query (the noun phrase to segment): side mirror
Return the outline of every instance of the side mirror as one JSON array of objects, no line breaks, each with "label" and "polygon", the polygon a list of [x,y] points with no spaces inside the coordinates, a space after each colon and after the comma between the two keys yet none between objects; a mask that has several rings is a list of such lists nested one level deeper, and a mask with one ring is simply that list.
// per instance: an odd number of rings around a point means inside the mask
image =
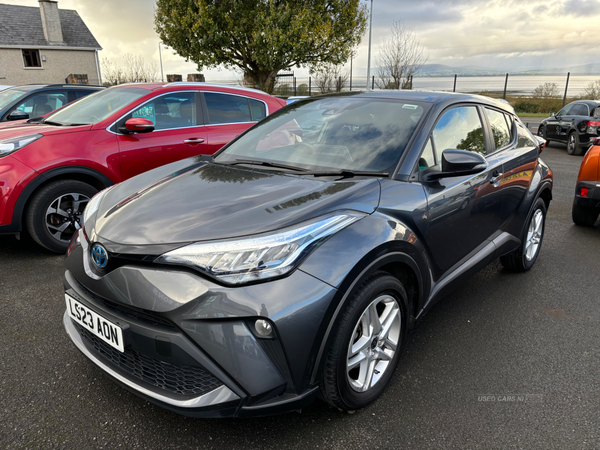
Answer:
[{"label": "side mirror", "polygon": [[488,165],[484,157],[477,153],[465,150],[451,149],[447,149],[442,152],[442,170],[430,172],[424,175],[425,182],[443,178],[470,175],[479,173],[485,170]]},{"label": "side mirror", "polygon": [[151,120],[143,118],[138,117],[129,119],[125,123],[125,127],[118,128],[120,129],[118,130],[127,134],[136,133],[148,133],[154,131],[155,127],[154,123]]},{"label": "side mirror", "polygon": [[15,110],[8,115],[7,120],[10,121],[22,120],[29,119],[29,114],[23,111],[17,110]]}]

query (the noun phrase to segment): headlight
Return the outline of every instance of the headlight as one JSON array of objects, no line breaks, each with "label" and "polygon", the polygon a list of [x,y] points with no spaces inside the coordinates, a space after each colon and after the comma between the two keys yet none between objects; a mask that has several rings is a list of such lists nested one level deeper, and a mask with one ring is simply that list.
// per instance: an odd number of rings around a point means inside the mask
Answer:
[{"label": "headlight", "polygon": [[31,135],[14,138],[9,139],[0,141],[0,158],[14,152],[39,139],[44,136],[40,134],[34,134],[36,135]]},{"label": "headlight", "polygon": [[193,244],[171,251],[157,258],[154,262],[189,266],[225,283],[235,285],[282,276],[290,272],[313,250],[330,236],[363,217],[364,214],[352,212],[340,212],[316,219],[291,227],[251,237]]},{"label": "headlight", "polygon": [[99,192],[90,199],[84,211],[83,216],[83,224],[85,227],[85,224],[98,210],[100,203],[103,198],[113,186],[105,189]]}]

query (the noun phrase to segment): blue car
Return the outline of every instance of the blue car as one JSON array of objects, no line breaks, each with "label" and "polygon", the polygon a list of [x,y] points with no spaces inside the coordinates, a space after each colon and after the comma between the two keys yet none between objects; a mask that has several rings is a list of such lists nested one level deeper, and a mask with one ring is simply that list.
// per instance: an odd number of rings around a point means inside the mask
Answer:
[{"label": "blue car", "polygon": [[29,85],[10,87],[0,91],[0,122],[12,121],[36,118],[47,114],[61,107],[66,104],[95,92],[105,88],[99,86],[77,85],[64,84],[66,85]]}]

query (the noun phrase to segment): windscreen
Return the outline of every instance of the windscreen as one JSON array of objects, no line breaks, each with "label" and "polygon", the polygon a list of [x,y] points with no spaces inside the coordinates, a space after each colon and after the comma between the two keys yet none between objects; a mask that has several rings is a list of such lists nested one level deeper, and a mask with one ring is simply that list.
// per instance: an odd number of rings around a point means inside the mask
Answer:
[{"label": "windscreen", "polygon": [[67,106],[46,118],[44,121],[56,123],[63,125],[86,124],[94,124],[102,121],[136,100],[149,93],[146,89],[129,87],[127,88],[114,88],[103,90],[85,97]]},{"label": "windscreen", "polygon": [[4,108],[14,101],[25,95],[29,91],[18,89],[13,89],[8,89],[0,92],[0,110]]},{"label": "windscreen", "polygon": [[215,158],[216,162],[226,162],[241,159],[267,160],[314,170],[329,169],[339,169],[377,171],[389,170],[396,165],[418,123],[429,107],[429,103],[412,101],[353,97],[327,97],[293,103],[266,119],[230,145]]}]

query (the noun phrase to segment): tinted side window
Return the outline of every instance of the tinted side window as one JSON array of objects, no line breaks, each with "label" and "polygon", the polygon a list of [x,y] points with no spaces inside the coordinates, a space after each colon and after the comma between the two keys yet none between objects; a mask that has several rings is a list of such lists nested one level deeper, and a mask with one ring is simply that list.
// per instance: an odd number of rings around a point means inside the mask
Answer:
[{"label": "tinted side window", "polygon": [[208,123],[213,124],[251,122],[252,119],[247,98],[239,96],[205,92],[204,95],[208,112]]},{"label": "tinted side window", "polygon": [[435,146],[437,159],[441,162],[441,153],[446,149],[459,149],[471,151],[485,155],[485,142],[482,124],[475,106],[466,106],[464,107],[458,107],[445,112],[439,120],[433,132],[432,136]]},{"label": "tinted side window", "polygon": [[189,93],[177,93],[169,94],[158,97],[147,103],[127,116],[123,122],[132,117],[141,117],[151,120],[155,125],[155,129],[159,130],[181,128],[196,126],[195,93],[191,92]]},{"label": "tinted side window", "polygon": [[495,145],[495,148],[498,149],[502,148],[506,146],[510,143],[510,129],[509,129],[506,121],[505,114],[497,111],[486,108],[485,110],[491,127]]},{"label": "tinted side window", "polygon": [[570,112],[574,105],[572,104],[568,104],[570,105],[567,105],[556,114],[562,116],[570,114]]},{"label": "tinted side window", "polygon": [[587,116],[589,115],[587,105],[583,104],[578,104],[573,107],[573,108],[570,113],[570,115]]},{"label": "tinted side window", "polygon": [[266,117],[266,108],[264,103],[260,101],[252,99],[248,99],[251,111],[252,121],[257,121],[261,120]]},{"label": "tinted side window", "polygon": [[18,106],[14,109],[28,113],[31,118],[38,117],[49,113],[65,105],[68,101],[67,91],[53,91],[50,93],[44,93],[36,94],[30,97]]},{"label": "tinted side window", "polygon": [[517,121],[517,148],[530,147],[536,147],[538,144],[533,139],[529,131],[525,129],[525,128],[521,123]]},{"label": "tinted side window", "polygon": [[76,90],[75,92],[74,90],[77,99],[79,99],[86,96],[91,94],[95,92],[96,91],[86,90]]}]

